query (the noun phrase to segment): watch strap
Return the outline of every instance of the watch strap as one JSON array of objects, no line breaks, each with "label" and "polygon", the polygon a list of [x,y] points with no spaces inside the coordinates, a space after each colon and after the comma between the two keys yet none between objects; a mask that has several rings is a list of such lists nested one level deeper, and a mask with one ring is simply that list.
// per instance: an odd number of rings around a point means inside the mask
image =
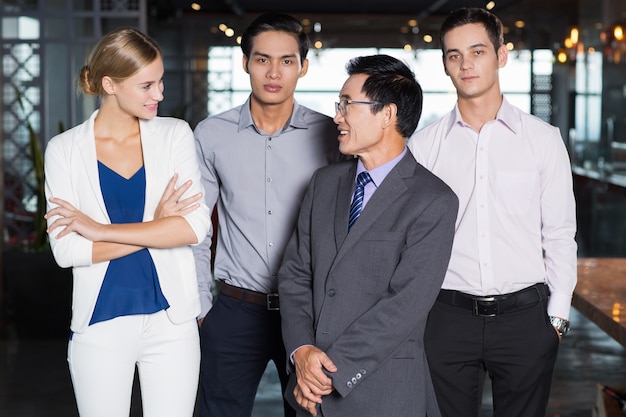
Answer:
[{"label": "watch strap", "polygon": [[560,336],[564,336],[570,329],[570,324],[569,320],[554,316],[550,316],[549,319],[550,319],[550,323],[556,328],[560,335]]}]

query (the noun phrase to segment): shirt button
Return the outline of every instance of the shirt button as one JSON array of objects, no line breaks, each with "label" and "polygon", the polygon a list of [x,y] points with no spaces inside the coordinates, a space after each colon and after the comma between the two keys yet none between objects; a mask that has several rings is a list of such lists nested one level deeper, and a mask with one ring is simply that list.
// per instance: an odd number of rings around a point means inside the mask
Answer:
[{"label": "shirt button", "polygon": [[267,145],[267,150],[271,150],[272,148],[272,146],[271,145]]},{"label": "shirt button", "polygon": [[268,210],[267,214],[270,215],[274,214],[273,213],[272,210]]},{"label": "shirt button", "polygon": [[272,178],[270,177],[268,177],[267,180],[268,183],[271,183],[272,182]]},{"label": "shirt button", "polygon": [[274,243],[273,242],[269,242],[268,246],[271,247],[275,246],[274,245]]}]

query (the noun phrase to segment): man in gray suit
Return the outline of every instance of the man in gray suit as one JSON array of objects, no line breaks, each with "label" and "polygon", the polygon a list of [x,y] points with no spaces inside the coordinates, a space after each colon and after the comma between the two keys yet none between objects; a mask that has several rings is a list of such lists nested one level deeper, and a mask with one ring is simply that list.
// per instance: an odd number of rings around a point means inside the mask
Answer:
[{"label": "man in gray suit", "polygon": [[405,141],[414,131],[421,115],[422,91],[411,70],[397,59],[384,55],[357,57],[346,65],[349,76],[342,89],[334,120],[338,124],[340,152],[359,158],[322,168],[314,174],[302,204],[297,227],[288,245],[279,274],[282,327],[291,382],[284,393],[300,414],[327,417],[440,416],[423,348],[423,335],[428,313],[440,289],[450,256],[458,203],[456,196],[444,183],[416,162],[405,146]]}]

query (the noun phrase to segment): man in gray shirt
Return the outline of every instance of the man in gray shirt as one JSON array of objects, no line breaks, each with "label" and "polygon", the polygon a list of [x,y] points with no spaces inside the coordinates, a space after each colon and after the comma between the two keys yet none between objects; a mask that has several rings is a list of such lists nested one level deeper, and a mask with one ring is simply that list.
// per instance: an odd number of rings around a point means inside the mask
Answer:
[{"label": "man in gray shirt", "polygon": [[[263,14],[251,23],[242,36],[243,68],[250,75],[251,95],[245,104],[204,120],[198,124],[195,133],[207,206],[217,208],[218,218],[217,240],[213,276],[211,270],[210,236],[194,249],[202,304],[201,333],[202,352],[199,403],[201,417],[250,417],[259,381],[269,361],[275,362],[283,387],[286,382],[284,349],[281,333],[277,280],[277,274],[285,247],[295,225],[302,198],[313,172],[318,168],[341,159],[337,141],[338,132],[331,118],[299,105],[294,101],[294,93],[298,79],[306,74],[308,66],[307,56],[309,41],[300,23],[289,15]],[[213,305],[210,288],[213,279],[219,294]],[[293,410],[285,403],[285,416],[295,415]]]}]

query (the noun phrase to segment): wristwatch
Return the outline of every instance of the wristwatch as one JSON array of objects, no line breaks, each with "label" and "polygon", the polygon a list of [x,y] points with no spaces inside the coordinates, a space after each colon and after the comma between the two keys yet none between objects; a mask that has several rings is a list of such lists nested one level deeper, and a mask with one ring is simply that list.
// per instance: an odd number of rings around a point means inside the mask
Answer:
[{"label": "wristwatch", "polygon": [[551,324],[556,328],[559,333],[559,334],[562,338],[570,329],[570,323],[568,320],[558,317],[554,316],[550,316],[549,319]]}]

